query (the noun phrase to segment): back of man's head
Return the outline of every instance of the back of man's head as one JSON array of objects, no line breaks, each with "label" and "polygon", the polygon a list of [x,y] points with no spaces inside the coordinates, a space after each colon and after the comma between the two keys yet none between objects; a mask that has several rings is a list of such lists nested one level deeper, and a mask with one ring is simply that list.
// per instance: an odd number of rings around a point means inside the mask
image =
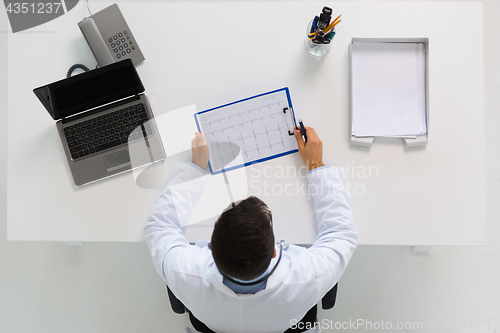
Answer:
[{"label": "back of man's head", "polygon": [[256,197],[251,196],[237,204],[236,206],[222,213],[215,225],[211,240],[211,249],[214,260],[218,268],[224,273],[234,278],[245,280],[251,280],[263,274],[267,269],[274,254],[274,236],[272,226],[272,218],[266,204]]}]

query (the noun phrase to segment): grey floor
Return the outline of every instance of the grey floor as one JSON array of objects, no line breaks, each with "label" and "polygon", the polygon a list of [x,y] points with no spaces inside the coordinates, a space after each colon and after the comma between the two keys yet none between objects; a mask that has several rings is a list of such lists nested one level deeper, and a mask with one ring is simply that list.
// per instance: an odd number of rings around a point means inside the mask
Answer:
[{"label": "grey floor", "polygon": [[[416,252],[411,247],[379,246],[359,246],[339,286],[338,303],[334,310],[319,313],[326,332],[340,331],[449,332],[500,332],[500,203],[500,111],[500,40],[498,33],[500,29],[500,0],[484,1],[485,50],[486,151],[487,247],[435,247],[429,252]],[[186,317],[172,314],[161,279],[153,269],[145,243],[86,243],[80,247],[70,247],[62,243],[6,241],[6,98],[7,72],[6,27],[0,30],[0,134],[0,191],[0,332],[122,332],[182,332],[186,324]],[[8,25],[4,11],[0,9],[0,28]]]}]

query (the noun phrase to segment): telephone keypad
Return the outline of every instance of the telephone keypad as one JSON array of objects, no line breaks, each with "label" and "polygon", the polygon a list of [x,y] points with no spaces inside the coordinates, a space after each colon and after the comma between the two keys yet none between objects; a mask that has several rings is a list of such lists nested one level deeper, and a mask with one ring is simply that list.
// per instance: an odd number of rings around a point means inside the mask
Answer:
[{"label": "telephone keypad", "polygon": [[116,58],[120,59],[121,57],[125,56],[136,48],[133,46],[133,42],[127,30],[116,34],[108,39],[109,44],[113,50],[115,54]]}]

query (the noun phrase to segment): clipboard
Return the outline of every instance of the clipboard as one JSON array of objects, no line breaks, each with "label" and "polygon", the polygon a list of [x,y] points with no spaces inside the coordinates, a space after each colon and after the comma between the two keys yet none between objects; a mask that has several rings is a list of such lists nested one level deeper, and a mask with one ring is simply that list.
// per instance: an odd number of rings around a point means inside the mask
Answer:
[{"label": "clipboard", "polygon": [[198,131],[203,134],[210,152],[209,167],[212,175],[232,170],[298,152],[297,144],[293,132],[297,126],[288,86],[277,90],[271,91],[199,112],[194,115]]}]

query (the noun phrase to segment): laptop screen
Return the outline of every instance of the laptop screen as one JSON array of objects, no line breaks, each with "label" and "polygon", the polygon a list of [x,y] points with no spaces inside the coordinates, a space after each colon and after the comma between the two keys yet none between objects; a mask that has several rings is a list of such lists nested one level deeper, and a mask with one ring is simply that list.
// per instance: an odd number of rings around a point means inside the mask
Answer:
[{"label": "laptop screen", "polygon": [[48,110],[51,115],[55,120],[70,116],[87,110],[131,96],[138,94],[144,91],[144,87],[132,62],[129,58],[118,62],[114,63],[86,72],[55,82],[43,87],[37,88],[34,91]]}]

